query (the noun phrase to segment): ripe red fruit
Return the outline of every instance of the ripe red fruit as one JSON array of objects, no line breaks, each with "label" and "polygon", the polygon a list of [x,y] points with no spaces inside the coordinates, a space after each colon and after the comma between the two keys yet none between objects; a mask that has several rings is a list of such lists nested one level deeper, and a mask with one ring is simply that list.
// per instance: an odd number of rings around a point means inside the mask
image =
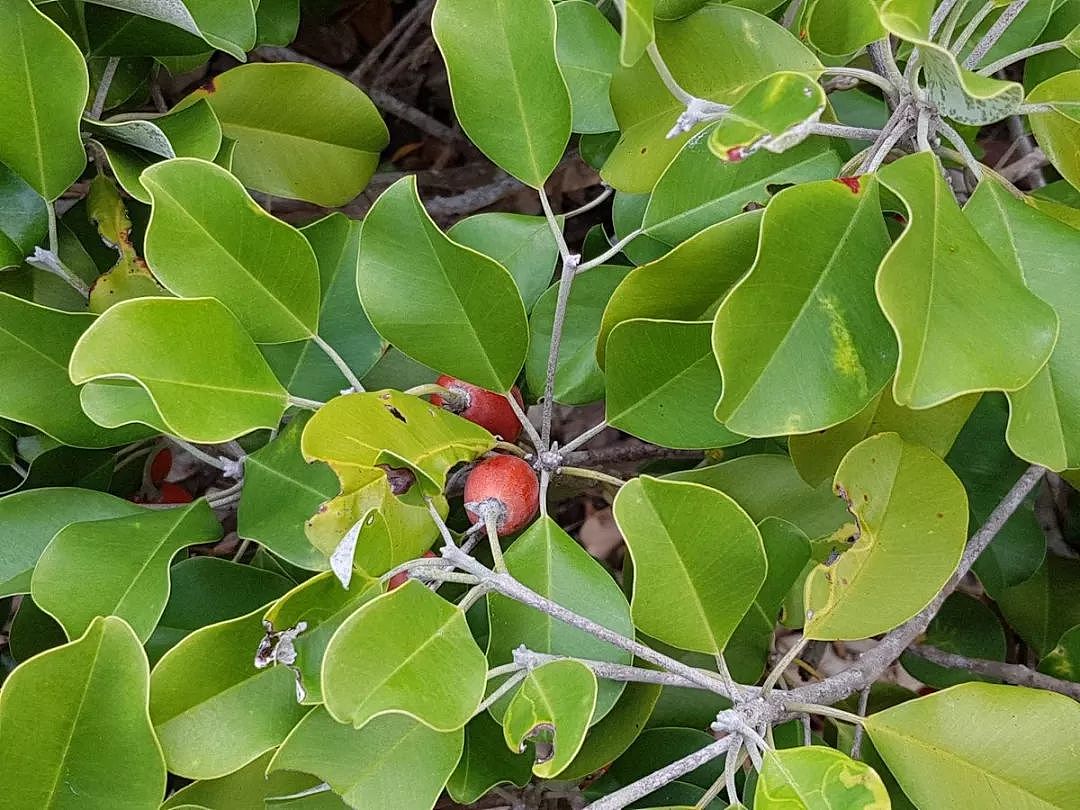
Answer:
[{"label": "ripe red fruit", "polygon": [[[435,383],[451,392],[450,397],[432,393],[430,399],[431,403],[451,411],[499,436],[505,441],[513,443],[517,440],[522,428],[520,421],[509,403],[504,396],[447,375],[441,375]],[[511,391],[513,397],[523,408],[523,399],[519,390],[515,385]]]},{"label": "ripe red fruit", "polygon": [[169,504],[179,504],[192,502],[194,498],[192,494],[182,487],[174,483],[166,482],[161,485],[160,490],[161,494],[158,503]]},{"label": "ripe red fruit", "polygon": [[515,533],[528,524],[539,508],[539,489],[537,477],[531,466],[520,458],[510,455],[496,455],[480,462],[470,472],[464,487],[464,499],[468,516],[475,523],[483,520],[483,510],[495,509],[498,534],[503,536]]},{"label": "ripe red fruit", "polygon": [[[409,577],[408,572],[402,571],[390,578],[388,582],[387,592],[391,591],[405,584]],[[434,558],[438,556],[433,552],[429,550],[422,555],[425,558]]]},{"label": "ripe red fruit", "polygon": [[173,460],[171,451],[167,448],[160,451],[156,454],[151,462],[149,471],[150,479],[154,486],[160,487],[171,470]]}]

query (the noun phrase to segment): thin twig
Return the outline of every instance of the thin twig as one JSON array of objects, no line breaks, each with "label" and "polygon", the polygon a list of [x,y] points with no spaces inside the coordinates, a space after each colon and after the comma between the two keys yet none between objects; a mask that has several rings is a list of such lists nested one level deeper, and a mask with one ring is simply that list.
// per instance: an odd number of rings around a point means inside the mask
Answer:
[{"label": "thin twig", "polygon": [[339,370],[352,388],[354,392],[362,392],[365,390],[360,380],[340,354],[328,343],[316,333],[311,336],[313,341],[333,363]]},{"label": "thin twig", "polygon": [[1028,0],[1016,0],[1005,8],[1005,9],[983,37],[976,45],[963,63],[964,67],[968,69],[974,69],[998,41],[1012,23],[1027,5]]},{"label": "thin twig", "polygon": [[119,57],[110,57],[107,62],[97,89],[93,103],[89,114],[91,119],[95,121],[99,120],[103,112],[107,99],[108,93],[116,73],[120,61]]},{"label": "thin twig", "polygon": [[929,645],[914,645],[908,648],[908,652],[940,666],[961,669],[972,673],[995,678],[1009,684],[1041,689],[1056,692],[1080,701],[1080,683],[1056,678],[1022,665],[968,657],[944,651]]},{"label": "thin twig", "polygon": [[1021,50],[1008,55],[978,70],[979,75],[990,76],[997,72],[1014,63],[1039,54],[1065,47],[1065,43],[1062,39],[1049,42],[1041,43]]},{"label": "thin twig", "polygon": [[[850,751],[850,756],[856,760],[861,758],[861,747],[864,734],[864,728],[862,723],[855,724],[852,744]],[[857,714],[861,717],[865,717],[866,715],[870,693],[870,688],[868,687],[860,691],[857,709]]]},{"label": "thin twig", "polygon": [[684,775],[725,754],[728,749],[737,739],[736,734],[728,736],[670,764],[588,805],[586,810],[620,810]]}]

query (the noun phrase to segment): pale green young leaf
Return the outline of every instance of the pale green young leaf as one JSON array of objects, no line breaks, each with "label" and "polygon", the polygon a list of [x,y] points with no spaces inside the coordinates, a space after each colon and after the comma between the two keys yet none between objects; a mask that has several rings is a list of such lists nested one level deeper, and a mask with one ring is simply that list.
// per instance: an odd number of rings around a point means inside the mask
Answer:
[{"label": "pale green young leaf", "polygon": [[709,132],[709,148],[721,161],[738,162],[748,158],[760,149],[781,154],[809,137],[809,126],[818,121],[827,104],[824,88],[808,75],[789,71],[781,71],[766,77],[749,88],[716,125]]},{"label": "pale green young leaf", "polygon": [[655,33],[653,20],[654,10],[654,0],[621,0],[621,16],[622,20],[621,43],[619,54],[619,62],[626,67],[634,65],[644,54],[648,46],[653,42]]},{"label": "pale green young leaf", "polygon": [[47,231],[48,214],[45,201],[27,182],[6,166],[0,163],[0,208],[6,212],[0,224],[0,271],[21,266],[25,258],[33,253],[34,247],[42,241]]},{"label": "pale green young leaf", "polygon": [[767,750],[764,754],[764,763],[758,778],[754,798],[754,810],[815,810],[821,807],[843,807],[847,810],[889,810],[891,803],[882,780],[870,766],[852,759],[840,751],[822,746],[810,746],[781,750]]}]

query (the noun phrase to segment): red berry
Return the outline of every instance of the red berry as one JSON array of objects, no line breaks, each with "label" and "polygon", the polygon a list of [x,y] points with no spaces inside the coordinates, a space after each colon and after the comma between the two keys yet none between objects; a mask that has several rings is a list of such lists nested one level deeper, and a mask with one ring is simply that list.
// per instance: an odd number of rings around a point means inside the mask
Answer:
[{"label": "red berry", "polygon": [[[408,580],[409,576],[408,572],[402,571],[390,578],[388,582],[387,592],[394,590],[404,584]],[[425,558],[434,558],[438,556],[435,553],[429,550],[422,555]]]},{"label": "red berry", "polygon": [[151,462],[149,471],[151,481],[154,486],[161,486],[172,467],[172,454],[170,450],[166,448],[157,453]]},{"label": "red berry", "polygon": [[195,499],[192,494],[182,487],[174,483],[166,482],[161,485],[159,503],[168,504],[173,504],[190,503]]},{"label": "red berry", "polygon": [[[514,410],[504,396],[468,383],[447,375],[442,375],[436,381],[438,385],[449,390],[453,395],[445,397],[434,393],[430,399],[432,404],[445,408],[479,425],[508,442],[515,442],[520,434],[522,426]],[[523,399],[519,390],[515,385],[510,392],[523,408]]]},{"label": "red berry", "polygon": [[528,524],[539,508],[539,490],[537,477],[531,466],[520,458],[510,455],[497,455],[481,461],[470,472],[464,487],[464,499],[468,515],[474,523],[483,520],[482,508],[496,508],[496,523],[499,535],[503,536],[515,533]]}]

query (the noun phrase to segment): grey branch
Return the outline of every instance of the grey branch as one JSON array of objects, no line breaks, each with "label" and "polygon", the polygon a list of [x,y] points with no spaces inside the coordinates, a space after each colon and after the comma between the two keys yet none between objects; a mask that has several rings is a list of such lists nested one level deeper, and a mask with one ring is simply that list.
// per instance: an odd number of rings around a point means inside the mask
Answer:
[{"label": "grey branch", "polygon": [[1005,8],[1005,9],[983,37],[976,45],[965,60],[963,66],[969,70],[975,68],[998,41],[1007,29],[1027,5],[1028,0],[1016,0]]},{"label": "grey branch", "polygon": [[1020,180],[1035,171],[1049,165],[1049,162],[1044,152],[1040,149],[1035,149],[999,171],[999,175],[1012,182]]},{"label": "grey branch", "polygon": [[944,651],[929,645],[913,645],[908,651],[926,660],[941,666],[962,669],[972,673],[997,678],[1009,684],[1047,690],[1059,693],[1080,701],[1080,683],[1062,680],[1039,672],[1023,665],[980,659],[976,659]]}]

